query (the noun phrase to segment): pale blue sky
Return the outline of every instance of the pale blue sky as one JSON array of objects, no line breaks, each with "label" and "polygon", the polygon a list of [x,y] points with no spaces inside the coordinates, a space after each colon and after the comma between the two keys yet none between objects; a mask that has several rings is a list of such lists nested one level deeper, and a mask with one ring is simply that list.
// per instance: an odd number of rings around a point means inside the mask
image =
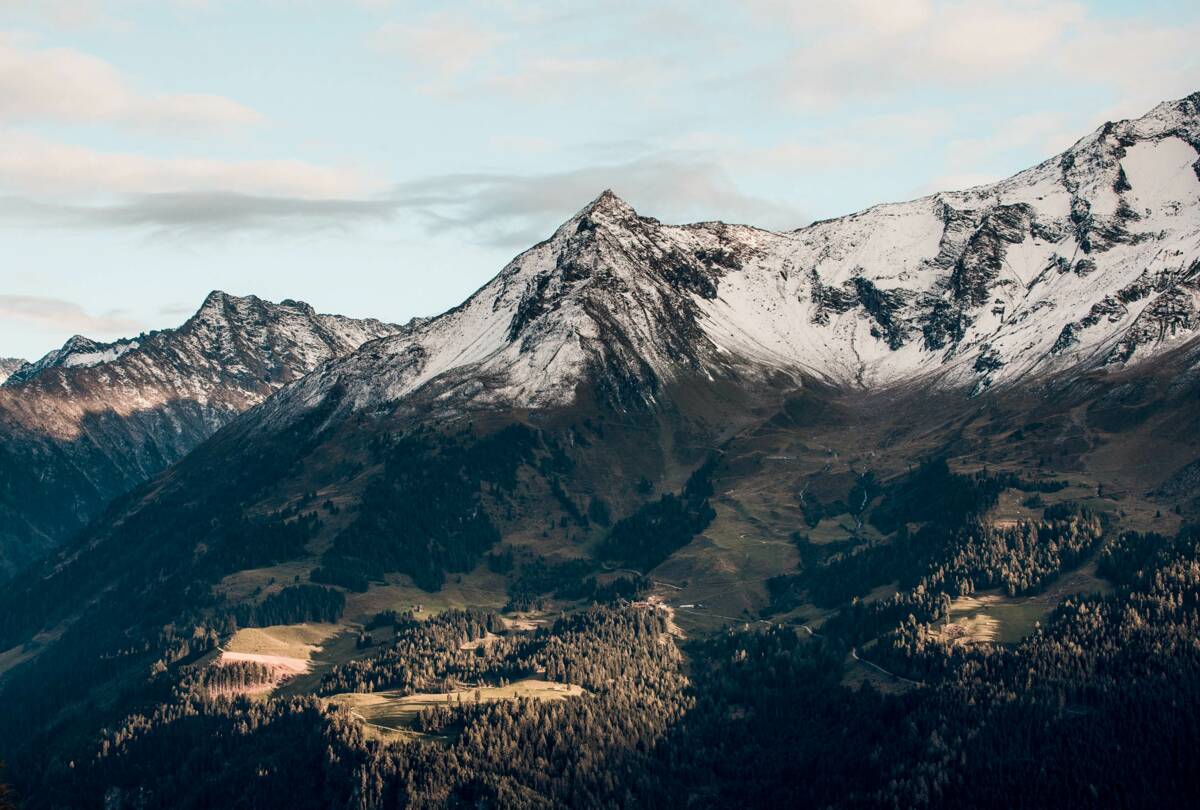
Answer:
[{"label": "pale blue sky", "polygon": [[721,218],[783,229],[883,202],[996,179],[1050,156],[1107,119],[1137,116],[1159,101],[1200,90],[1200,13],[1194,3],[1032,1],[670,2],[424,3],[372,0],[0,0],[0,354],[35,358],[77,332],[108,339],[180,323],[210,289],[308,301],[320,310],[399,321],[452,307],[607,186],[645,213],[670,222]]}]

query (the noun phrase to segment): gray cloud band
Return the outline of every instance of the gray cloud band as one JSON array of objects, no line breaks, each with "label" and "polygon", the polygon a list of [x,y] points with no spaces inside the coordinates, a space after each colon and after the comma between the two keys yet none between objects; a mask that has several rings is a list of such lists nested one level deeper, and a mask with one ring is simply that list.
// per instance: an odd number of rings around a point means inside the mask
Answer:
[{"label": "gray cloud band", "polygon": [[629,162],[534,175],[475,173],[437,175],[399,183],[383,195],[357,199],[313,199],[220,192],[186,192],[122,195],[100,204],[82,204],[12,196],[0,198],[0,221],[23,225],[65,228],[141,228],[170,235],[207,234],[248,230],[345,229],[369,223],[393,221],[405,214],[430,233],[459,232],[476,243],[509,247],[525,246],[547,235],[547,231],[608,186],[646,211],[675,222],[714,217],[778,227],[795,227],[803,222],[800,213],[788,206],[741,192],[722,168],[714,163],[645,158]]}]

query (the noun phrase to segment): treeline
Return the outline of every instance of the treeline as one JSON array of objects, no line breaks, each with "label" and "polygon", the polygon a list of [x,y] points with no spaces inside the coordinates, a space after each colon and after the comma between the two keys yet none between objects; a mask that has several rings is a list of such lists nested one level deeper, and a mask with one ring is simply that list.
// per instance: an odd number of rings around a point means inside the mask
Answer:
[{"label": "treeline", "polygon": [[942,555],[943,562],[932,566],[926,577],[926,587],[943,591],[956,596],[1001,586],[1009,596],[1035,592],[1060,573],[1078,564],[1096,548],[1103,536],[1103,527],[1100,517],[1086,510],[1081,510],[1068,518],[1036,521],[1021,521],[1009,526],[974,525],[960,531]]},{"label": "treeline", "polygon": [[494,571],[508,573],[506,611],[523,611],[546,608],[548,603],[546,597],[551,596],[564,599],[579,598],[584,581],[595,568],[595,562],[589,559],[552,560],[528,551],[516,556],[511,548],[505,550],[504,554],[488,558],[489,567]]},{"label": "treeline", "polygon": [[[223,805],[386,808],[476,805],[524,808],[638,806],[673,808],[762,807],[1191,807],[1200,791],[1192,754],[1200,741],[1200,534],[1192,529],[1170,538],[1156,536],[1145,553],[1130,534],[1114,540],[1101,553],[1107,560],[1141,560],[1112,596],[1068,599],[1037,633],[1018,646],[949,647],[907,620],[872,650],[886,668],[918,676],[927,686],[886,693],[847,685],[849,641],[833,633],[815,639],[784,626],[733,629],[690,645],[688,675],[659,610],[597,607],[564,617],[533,634],[507,634],[495,614],[460,612],[423,623],[402,614],[379,617],[396,625],[398,641],[360,683],[425,689],[430,683],[497,682],[499,672],[528,673],[585,687],[586,695],[565,700],[451,704],[420,715],[420,729],[442,735],[439,741],[370,741],[353,715],[308,699],[246,701],[190,695],[127,722],[107,736],[98,758],[78,762],[37,806],[196,807]],[[489,632],[499,638],[463,650]],[[331,679],[334,690],[360,681]]]},{"label": "treeline", "polygon": [[[884,664],[921,677],[932,685],[914,722],[939,744],[911,762],[908,774],[899,774],[891,794],[902,803],[919,800],[948,805],[965,802],[978,806],[1001,806],[1000,795],[1011,806],[1069,806],[1083,803],[1146,807],[1190,805],[1200,793],[1200,778],[1184,753],[1200,742],[1200,651],[1194,642],[1200,632],[1200,532],[1190,527],[1173,538],[1154,537],[1148,552],[1131,550],[1138,536],[1129,534],[1117,541],[1109,560],[1134,552],[1143,562],[1120,576],[1124,583],[1113,595],[1066,599],[1040,630],[1014,649],[992,644],[950,648],[936,639],[921,622],[907,622],[879,649]],[[1022,779],[1034,762],[1043,778]]]},{"label": "treeline", "polygon": [[181,684],[183,690],[195,690],[211,696],[239,694],[273,685],[276,681],[275,674],[270,666],[255,661],[231,661],[200,668],[196,673]]},{"label": "treeline", "polygon": [[482,639],[489,633],[504,632],[504,623],[495,612],[475,609],[455,610],[445,611],[424,621],[417,620],[409,612],[393,616],[394,641],[371,657],[355,660],[336,666],[322,678],[318,692],[325,695],[343,692],[369,692],[394,689],[410,693],[440,690],[458,680],[477,679],[494,668],[491,661],[484,661],[475,650],[462,650],[464,644]]},{"label": "treeline", "polygon": [[556,561],[529,552],[517,556],[510,547],[501,554],[488,555],[487,561],[490,569],[498,573],[508,573],[508,600],[504,611],[544,610],[550,606],[550,597],[562,600],[606,603],[640,598],[650,591],[653,583],[643,575],[621,574],[601,583],[595,573],[596,563],[591,559],[576,559]]},{"label": "treeline", "polygon": [[[784,628],[726,633],[692,647],[697,703],[661,748],[663,782],[656,806],[974,807],[1191,807],[1200,795],[1200,774],[1192,766],[1190,753],[1200,741],[1200,592],[1200,531],[1188,528],[1175,537],[1129,533],[1104,545],[1101,568],[1121,566],[1120,589],[1110,596],[1067,599],[1038,632],[1019,645],[950,646],[915,616],[878,642],[871,655],[886,667],[927,684],[886,696],[867,686],[857,690],[841,685],[850,638],[823,628],[819,639]],[[948,599],[946,592],[930,590],[927,599]]]},{"label": "treeline", "polygon": [[1077,566],[1099,546],[1104,536],[1101,518],[1084,509],[1061,510],[1056,514],[1076,513],[1067,518],[1019,522],[1013,526],[994,527],[973,523],[946,537],[944,545],[919,562],[917,581],[912,581],[913,569],[900,569],[900,586],[896,593],[870,603],[855,601],[845,606],[825,623],[824,629],[852,643],[861,643],[893,629],[904,620],[924,626],[946,617],[952,598],[1001,587],[1011,596],[1038,592],[1063,572]]},{"label": "treeline", "polygon": [[240,604],[234,611],[238,627],[260,627],[307,622],[336,622],[341,618],[345,605],[345,595],[336,589],[312,585],[303,584],[288,586],[268,596],[259,604]]}]

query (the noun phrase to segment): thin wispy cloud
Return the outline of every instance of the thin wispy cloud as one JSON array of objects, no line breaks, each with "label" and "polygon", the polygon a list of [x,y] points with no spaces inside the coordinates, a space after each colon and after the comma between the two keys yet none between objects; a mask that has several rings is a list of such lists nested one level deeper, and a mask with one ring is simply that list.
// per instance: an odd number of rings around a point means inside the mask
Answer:
[{"label": "thin wispy cloud", "polygon": [[372,45],[410,65],[425,91],[456,98],[477,95],[512,97],[525,104],[548,104],[580,93],[581,89],[602,88],[605,95],[615,92],[643,96],[657,93],[675,83],[679,66],[654,54],[652,48],[638,48],[632,53],[609,54],[578,41],[582,33],[612,25],[623,33],[613,39],[631,44],[658,38],[645,24],[645,14],[635,6],[566,11],[543,8],[467,3],[457,3],[455,10],[441,10],[418,18],[383,23],[369,39]]},{"label": "thin wispy cloud", "polygon": [[1197,79],[1196,26],[1128,17],[1101,17],[1082,3],[1050,0],[1011,3],[994,0],[888,0],[856,0],[817,8],[778,0],[752,0],[761,25],[776,26],[783,20],[796,35],[796,46],[777,63],[768,63],[758,75],[778,96],[807,108],[828,109],[871,99],[888,99],[903,89],[905,99],[930,91],[979,94],[989,88],[1015,89],[1023,82],[1076,82],[1082,88],[1107,87],[1118,92],[1127,104],[1144,105],[1146,89],[1155,94],[1183,94]]},{"label": "thin wispy cloud", "polygon": [[88,196],[131,193],[221,192],[306,198],[335,198],[360,195],[381,186],[357,170],[322,166],[295,160],[223,160],[199,157],[158,157],[129,152],[103,151],[54,141],[25,133],[0,131],[0,187],[30,195],[79,195]]},{"label": "thin wispy cloud", "polygon": [[32,227],[74,229],[141,230],[153,237],[182,237],[203,238],[250,231],[310,233],[314,230],[346,230],[361,224],[393,219],[401,206],[392,198],[364,199],[306,199],[249,195],[227,192],[182,192],[170,193],[124,195],[104,203],[84,204],[38,200],[12,196],[0,198],[0,221]]},{"label": "thin wispy cloud", "polygon": [[465,233],[477,241],[508,247],[527,245],[548,236],[548,231],[604,189],[609,187],[635,207],[666,221],[683,222],[717,218],[794,228],[804,221],[803,215],[788,205],[744,192],[717,163],[689,162],[661,156],[643,158],[623,163],[598,165],[545,174],[461,173],[427,177],[399,184],[394,191],[401,208],[417,213],[431,231]]},{"label": "thin wispy cloud", "polygon": [[97,28],[111,30],[124,29],[128,24],[112,15],[103,0],[0,0],[0,11],[29,21],[41,21],[62,29],[71,30],[87,28]]},{"label": "thin wispy cloud", "polygon": [[372,223],[401,222],[419,226],[432,235],[448,234],[480,244],[519,248],[540,240],[608,186],[646,213],[668,221],[683,222],[719,218],[782,228],[797,227],[806,220],[801,212],[784,203],[744,192],[718,163],[681,160],[663,156],[649,156],[621,163],[601,164],[544,174],[462,173],[427,176],[402,182],[377,195],[346,198],[311,199],[214,191],[119,195],[101,202],[81,203],[16,196],[0,197],[0,222],[67,229],[142,229],[155,236],[198,237],[257,230],[291,232],[319,229],[348,229]]},{"label": "thin wispy cloud", "polygon": [[499,47],[507,38],[504,34],[480,24],[467,15],[441,12],[433,14],[417,22],[390,21],[383,24],[371,37],[371,44],[382,52],[402,55],[426,67],[437,77],[451,76],[463,73],[476,65],[479,60]]}]

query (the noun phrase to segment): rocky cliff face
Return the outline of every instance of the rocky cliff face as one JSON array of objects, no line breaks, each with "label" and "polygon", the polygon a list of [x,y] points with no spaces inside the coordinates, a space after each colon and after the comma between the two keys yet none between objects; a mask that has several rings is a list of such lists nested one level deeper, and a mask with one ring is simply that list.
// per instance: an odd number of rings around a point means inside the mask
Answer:
[{"label": "rocky cliff face", "polygon": [[163,469],[239,414],[328,359],[344,355],[372,339],[396,333],[399,326],[317,313],[306,303],[287,301],[277,304],[253,297],[239,298],[214,291],[193,317],[180,327],[106,344],[78,336],[34,363],[22,364],[0,387],[0,570],[11,570],[66,537],[115,496]]}]

